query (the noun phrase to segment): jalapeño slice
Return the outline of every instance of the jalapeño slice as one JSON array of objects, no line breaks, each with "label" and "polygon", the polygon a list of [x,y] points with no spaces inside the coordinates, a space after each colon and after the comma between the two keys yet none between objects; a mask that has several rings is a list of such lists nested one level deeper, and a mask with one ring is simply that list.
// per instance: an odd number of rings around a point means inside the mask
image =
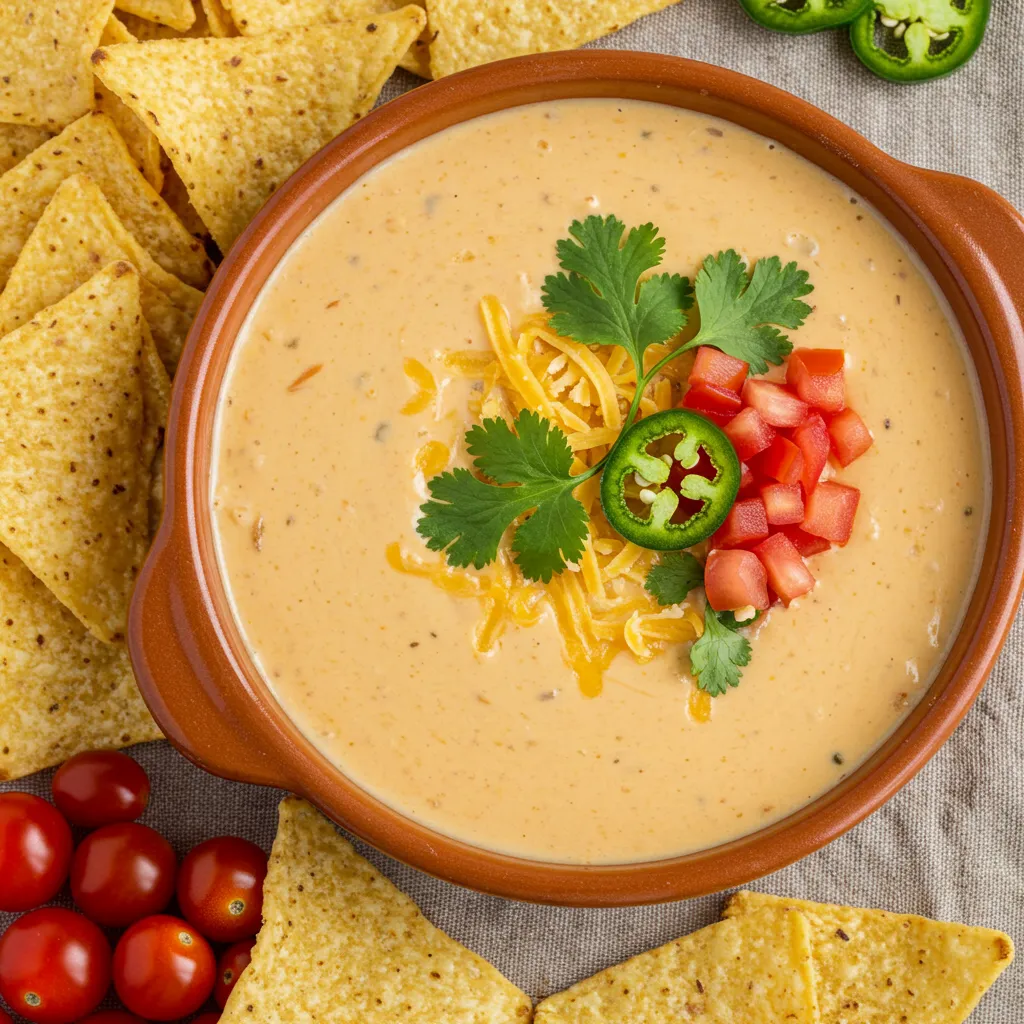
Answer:
[{"label": "jalape\u00f1o slice", "polygon": [[749,16],[760,25],[773,30],[791,34],[805,34],[849,24],[871,6],[872,0],[739,0]]},{"label": "jalape\u00f1o slice", "polygon": [[[707,538],[722,524],[737,496],[741,474],[739,459],[727,436],[709,420],[689,410],[675,409],[655,413],[625,430],[609,457],[601,481],[601,499],[604,512],[611,526],[628,540],[644,548],[656,550],[683,550]],[[677,514],[681,497],[701,505],[686,518]],[[711,477],[688,471],[697,467],[703,453],[715,473]],[[668,483],[671,477],[679,480],[678,491]]]},{"label": "jalape\u00f1o slice", "polygon": [[904,83],[920,82],[944,76],[959,68],[971,58],[981,43],[990,14],[990,0],[872,0],[867,10],[851,24],[850,33],[853,48],[860,60],[874,73],[890,81]]}]

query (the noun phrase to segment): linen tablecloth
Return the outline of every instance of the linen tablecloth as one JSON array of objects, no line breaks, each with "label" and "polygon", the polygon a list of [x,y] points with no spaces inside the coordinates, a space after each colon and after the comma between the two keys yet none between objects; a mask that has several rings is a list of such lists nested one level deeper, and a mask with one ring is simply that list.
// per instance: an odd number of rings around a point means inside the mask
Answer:
[{"label": "linen tablecloth", "polygon": [[[923,772],[879,812],[825,849],[758,883],[756,887],[789,896],[877,907],[1000,928],[1024,944],[1024,617],[1019,617],[993,676],[965,721]],[[1024,5],[1018,0],[996,0],[986,40],[971,64],[947,80],[902,87],[881,81],[861,67],[842,32],[792,39],[761,30],[748,21],[735,0],[687,0],[641,21],[597,45],[675,54],[725,66],[791,91],[847,123],[894,156],[919,165],[970,176],[994,188],[1024,210]],[[618,961],[714,921],[721,910],[722,895],[641,909],[576,910],[531,906],[475,894],[425,876],[370,850],[362,851],[416,901],[434,923],[488,959],[533,996],[542,997]],[[144,821],[164,832],[180,852],[213,834],[236,833],[269,848],[275,832],[278,792],[217,780],[196,769],[162,742],[131,750],[151,774],[155,794]],[[1006,972],[972,1017],[972,1024],[1014,1024],[1024,1019],[1024,956]],[[47,793],[51,772],[4,787]],[[391,98],[417,82],[401,72],[388,85],[382,99]]]}]

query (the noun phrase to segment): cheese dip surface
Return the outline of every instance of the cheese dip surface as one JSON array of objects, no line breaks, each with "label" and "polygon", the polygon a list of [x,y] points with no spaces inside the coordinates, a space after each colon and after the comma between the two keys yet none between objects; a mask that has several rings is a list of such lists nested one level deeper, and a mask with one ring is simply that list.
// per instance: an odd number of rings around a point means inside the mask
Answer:
[{"label": "cheese dip surface", "polygon": [[[436,830],[480,846],[529,858],[578,863],[612,863],[661,858],[711,846],[762,828],[819,796],[870,755],[925,693],[957,628],[973,587],[988,515],[988,456],[973,369],[933,282],[892,229],[840,182],[773,142],[724,121],[659,104],[609,100],[566,100],[517,108],[458,125],[415,145],[364,176],[330,206],[292,247],[253,306],[222,388],[213,475],[219,558],[239,625],[258,665],[283,708],[339,769],[387,804]],[[430,566],[442,563],[415,532],[419,506],[426,498],[422,451],[458,451],[480,386],[449,368],[447,353],[490,349],[477,305],[484,294],[500,297],[513,326],[542,310],[540,289],[571,220],[612,212],[629,226],[653,221],[668,242],[662,269],[693,277],[705,256],[732,247],[751,262],[774,254],[810,272],[812,314],[791,339],[799,346],[846,350],[846,395],[874,434],[874,446],[839,475],[862,494],[850,544],[808,559],[818,586],[786,609],[777,604],[751,629],[752,658],[738,687],[713,700],[708,721],[692,713],[688,645],[676,644],[643,665],[627,653],[614,658],[599,696],[585,696],[565,659],[556,620],[542,601],[535,626],[510,625],[486,655],[473,646],[481,603],[395,568],[387,552],[400,549]]]}]

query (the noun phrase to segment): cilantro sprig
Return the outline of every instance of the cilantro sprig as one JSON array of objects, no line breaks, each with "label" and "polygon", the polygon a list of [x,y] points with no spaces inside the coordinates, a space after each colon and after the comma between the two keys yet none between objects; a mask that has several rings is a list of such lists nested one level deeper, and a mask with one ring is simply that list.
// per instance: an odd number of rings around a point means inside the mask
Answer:
[{"label": "cilantro sprig", "polygon": [[703,585],[704,577],[704,567],[694,555],[686,550],[681,552],[669,552],[661,556],[660,561],[649,570],[645,580],[645,588],[662,605],[673,605],[681,603],[693,589]]}]

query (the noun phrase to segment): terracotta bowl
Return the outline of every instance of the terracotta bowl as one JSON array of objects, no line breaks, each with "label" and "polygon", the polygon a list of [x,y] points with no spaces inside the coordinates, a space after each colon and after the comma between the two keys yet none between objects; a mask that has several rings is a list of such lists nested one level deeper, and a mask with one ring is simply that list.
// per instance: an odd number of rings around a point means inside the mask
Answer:
[{"label": "terracotta bowl", "polygon": [[[978,694],[1006,636],[1022,593],[1024,514],[1019,475],[1024,427],[1021,366],[1024,355],[1024,221],[1000,196],[970,180],[907,166],[882,153],[853,130],[790,94],[724,69],[670,57],[630,52],[584,51],[515,59],[470,71],[417,89],[373,112],[304,165],[270,200],[226,258],[207,294],[177,374],[167,439],[166,508],[163,522],[136,588],[130,619],[130,650],[141,689],[157,721],[173,744],[198,765],[219,776],[286,788],[307,797],[338,823],[384,852],[443,879],[505,897],[567,905],[627,905],[687,898],[742,884],[805,856],[851,828],[905,785],[945,741]],[[647,863],[582,867],[517,859],[467,845],[415,823],[363,791],[323,757],[292,723],[253,666],[232,616],[215,556],[209,479],[215,410],[222,379],[239,329],[265,281],[296,238],[337,195],[381,161],[449,125],[512,106],[567,97],[620,97],[654,101],[716,115],[776,140],[828,171],[876,206],[914,247],[940,284],[965,335],[980,378],[992,446],[992,517],[981,574],[963,626],[926,698],[869,761],[825,796],[770,827],[712,850]]]}]

